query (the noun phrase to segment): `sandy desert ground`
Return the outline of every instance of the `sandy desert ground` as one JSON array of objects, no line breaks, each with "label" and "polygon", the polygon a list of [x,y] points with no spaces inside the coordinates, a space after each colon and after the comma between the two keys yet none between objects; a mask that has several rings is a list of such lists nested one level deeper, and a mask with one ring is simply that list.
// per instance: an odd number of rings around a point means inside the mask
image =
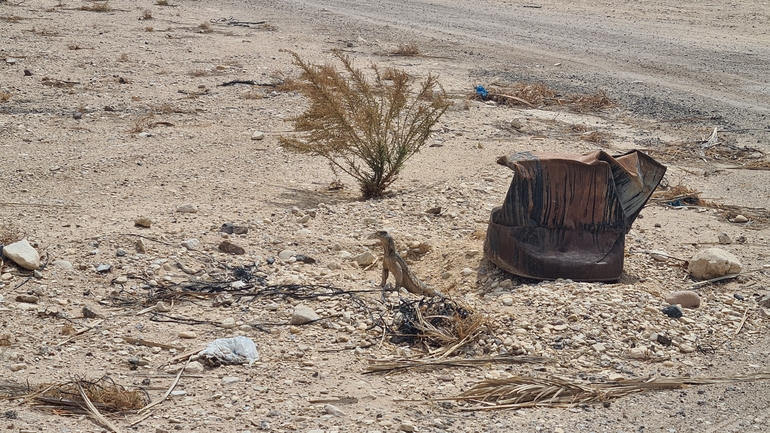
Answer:
[{"label": "sandy desert ground", "polygon": [[[642,2],[449,0],[417,1],[88,1],[0,0],[0,243],[25,236],[48,264],[36,276],[6,261],[0,271],[0,391],[17,397],[0,401],[0,429],[11,432],[105,432],[90,415],[68,413],[56,405],[38,406],[19,396],[19,387],[106,376],[157,401],[176,379],[182,355],[217,338],[244,335],[255,341],[261,358],[254,364],[191,369],[181,376],[173,394],[145,418],[133,412],[108,416],[118,431],[265,431],[332,432],[336,431],[727,432],[770,431],[768,382],[755,381],[641,393],[598,404],[573,407],[479,411],[474,403],[434,400],[458,395],[483,379],[556,375],[584,384],[639,378],[720,377],[768,372],[769,317],[758,302],[768,291],[770,224],[767,152],[770,135],[770,4],[756,1],[711,2],[655,0]],[[512,172],[494,163],[499,156],[530,150],[582,153],[598,149],[614,153],[641,148],[669,167],[664,185],[695,190],[705,205],[676,207],[652,200],[627,236],[626,267],[618,283],[535,282],[503,273],[482,257],[482,239],[491,208],[503,202]],[[314,62],[330,61],[332,49],[342,50],[358,64],[402,68],[417,78],[436,73],[453,103],[423,150],[408,162],[402,175],[383,199],[361,201],[354,180],[335,176],[324,160],[285,152],[277,139],[293,132],[290,120],[306,107],[304,98],[277,85],[298,74],[286,49]],[[375,318],[393,319],[399,295],[377,293],[381,263],[359,265],[353,258],[367,252],[382,253],[367,237],[378,228],[390,229],[419,277],[483,315],[489,322],[457,358],[503,355],[544,357],[535,364],[410,369],[384,374],[365,374],[372,360],[425,359],[423,348],[391,343]],[[695,284],[678,260],[659,261],[643,251],[656,250],[687,260],[698,250],[717,245],[723,232],[734,241],[719,246],[740,258],[746,275],[697,288],[703,303],[676,321],[660,313],[667,294]],[[568,106],[502,106],[468,98],[475,86],[516,82],[545,83],[561,95],[605,93],[616,104],[587,112]],[[225,302],[208,295],[168,298],[169,312],[149,308],[182,283],[234,282],[233,268],[256,265],[253,274],[272,287],[299,287],[308,299],[266,292]],[[301,327],[287,324],[299,304],[315,310],[322,320]],[[224,239],[245,248],[245,255],[231,255],[217,249]],[[246,234],[222,234],[224,222],[246,227]],[[716,127],[717,147],[698,154]],[[400,45],[419,47],[415,56],[397,55]],[[134,226],[140,216],[153,221],[149,228]],[[193,238],[199,242],[192,250],[181,245]],[[670,337],[671,345],[659,344],[658,335]],[[346,188],[328,189],[338,179]],[[188,203],[198,211],[179,212]],[[441,206],[440,216],[425,212]],[[255,84],[222,85],[237,80]]]}]

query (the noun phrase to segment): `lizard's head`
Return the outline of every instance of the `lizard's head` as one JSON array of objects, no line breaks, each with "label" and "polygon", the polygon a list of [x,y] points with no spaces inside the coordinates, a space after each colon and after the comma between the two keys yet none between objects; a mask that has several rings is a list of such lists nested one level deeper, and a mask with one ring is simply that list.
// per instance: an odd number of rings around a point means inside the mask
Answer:
[{"label": "lizard's head", "polygon": [[368,237],[370,238],[368,239],[377,239],[384,243],[385,243],[389,242],[392,238],[390,234],[387,231],[383,230],[379,230],[381,231],[377,231]]}]

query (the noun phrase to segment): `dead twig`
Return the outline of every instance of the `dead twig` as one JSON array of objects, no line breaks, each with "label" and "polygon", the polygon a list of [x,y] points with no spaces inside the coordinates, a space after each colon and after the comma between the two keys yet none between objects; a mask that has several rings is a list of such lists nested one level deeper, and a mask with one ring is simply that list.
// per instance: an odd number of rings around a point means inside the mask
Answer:
[{"label": "dead twig", "polygon": [[365,374],[391,372],[391,371],[418,368],[468,367],[477,368],[482,365],[497,364],[506,364],[543,363],[548,362],[547,358],[527,356],[497,356],[495,357],[487,357],[467,359],[449,359],[437,360],[429,359],[425,360],[415,359],[383,360],[370,360],[371,365],[367,366]]}]

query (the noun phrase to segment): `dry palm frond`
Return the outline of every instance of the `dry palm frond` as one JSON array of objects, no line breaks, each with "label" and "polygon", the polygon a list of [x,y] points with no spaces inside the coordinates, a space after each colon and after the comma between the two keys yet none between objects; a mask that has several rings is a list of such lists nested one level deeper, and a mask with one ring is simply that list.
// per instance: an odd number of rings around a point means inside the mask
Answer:
[{"label": "dry palm frond", "polygon": [[144,406],[149,399],[145,393],[141,391],[128,390],[114,382],[111,378],[105,376],[95,381],[80,379],[58,384],[46,384],[37,386],[34,392],[25,396],[32,404],[54,407],[76,413],[88,413],[87,404],[82,396],[83,392],[94,407],[103,412],[118,412],[138,410]]},{"label": "dry palm frond", "polygon": [[432,368],[455,367],[477,367],[482,365],[497,364],[518,364],[531,363],[538,364],[547,362],[547,358],[528,356],[497,356],[493,357],[486,357],[466,359],[454,359],[436,360],[430,359],[426,360],[414,359],[380,360],[370,360],[371,365],[367,366],[364,374],[377,373],[416,368]]},{"label": "dry palm frond", "polygon": [[417,301],[401,300],[395,322],[398,326],[396,332],[391,339],[395,343],[406,342],[416,345],[422,345],[427,346],[431,357],[438,359],[446,358],[467,344],[473,342],[480,333],[487,321],[486,316],[472,310],[469,306],[448,298],[436,297]]},{"label": "dry palm frond", "polygon": [[626,396],[630,394],[653,390],[679,389],[689,385],[700,385],[722,383],[749,382],[763,380],[770,380],[770,373],[760,373],[755,375],[703,378],[642,378],[603,383],[589,383],[555,376],[543,377],[517,376],[505,379],[483,380],[451,400],[474,402],[480,404],[463,410],[518,409],[532,407],[572,407],[577,405],[598,403]]}]

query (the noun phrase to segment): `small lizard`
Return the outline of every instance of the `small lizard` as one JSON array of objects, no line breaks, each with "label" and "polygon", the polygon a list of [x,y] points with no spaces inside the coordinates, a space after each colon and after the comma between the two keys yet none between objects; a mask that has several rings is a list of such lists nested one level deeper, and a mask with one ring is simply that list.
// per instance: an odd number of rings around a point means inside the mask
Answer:
[{"label": "small lizard", "polygon": [[406,263],[396,250],[394,239],[387,231],[378,231],[370,237],[380,241],[384,248],[382,279],[380,286],[384,289],[385,288],[389,272],[392,273],[395,279],[395,291],[402,287],[411,293],[418,295],[432,297],[440,294],[423,283],[408,269],[408,267]]}]

